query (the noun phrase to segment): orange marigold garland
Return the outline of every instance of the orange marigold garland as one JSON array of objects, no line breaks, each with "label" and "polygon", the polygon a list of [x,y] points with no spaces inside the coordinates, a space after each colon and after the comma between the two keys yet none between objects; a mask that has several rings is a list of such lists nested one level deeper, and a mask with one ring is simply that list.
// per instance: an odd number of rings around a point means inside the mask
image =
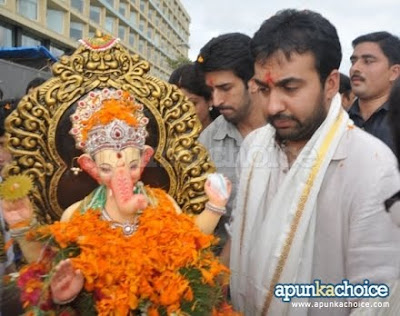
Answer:
[{"label": "orange marigold garland", "polygon": [[[52,225],[40,228],[30,237],[41,240],[51,237],[55,242],[56,248],[52,268],[63,258],[70,258],[74,267],[81,270],[85,278],[83,295],[89,295],[98,315],[126,315],[135,310],[145,311],[149,315],[223,315],[236,315],[223,299],[222,288],[228,283],[229,271],[213,254],[211,248],[217,242],[213,236],[204,234],[196,227],[190,216],[176,213],[174,206],[164,191],[156,189],[150,189],[158,202],[158,206],[149,206],[141,215],[139,228],[132,237],[126,237],[120,228],[114,229],[105,221],[101,219],[99,210],[90,210],[83,214],[77,214],[68,222],[57,222]],[[26,307],[39,308],[33,301],[25,302]],[[48,278],[42,282],[42,289],[46,288]],[[25,269],[34,269],[34,264]],[[26,290],[22,287],[22,293]]]}]

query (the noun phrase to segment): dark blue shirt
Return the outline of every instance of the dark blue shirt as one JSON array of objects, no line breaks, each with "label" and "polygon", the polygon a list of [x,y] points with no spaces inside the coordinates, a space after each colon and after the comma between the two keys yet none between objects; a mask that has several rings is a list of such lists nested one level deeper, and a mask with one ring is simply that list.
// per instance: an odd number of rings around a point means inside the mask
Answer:
[{"label": "dark blue shirt", "polygon": [[350,118],[354,121],[355,125],[363,129],[367,132],[373,135],[381,140],[389,146],[393,152],[394,148],[394,142],[393,138],[392,133],[388,119],[388,102],[385,103],[372,114],[365,122],[361,115],[360,110],[358,98],[353,104],[348,113],[349,113]]}]

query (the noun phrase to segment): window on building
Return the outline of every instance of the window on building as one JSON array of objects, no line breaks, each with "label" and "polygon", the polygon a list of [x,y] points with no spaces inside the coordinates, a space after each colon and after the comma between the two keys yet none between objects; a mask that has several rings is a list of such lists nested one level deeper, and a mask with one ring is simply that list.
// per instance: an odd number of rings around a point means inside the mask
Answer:
[{"label": "window on building", "polygon": [[135,45],[135,34],[131,32],[129,35],[129,45],[132,47],[136,46]]},{"label": "window on building", "polygon": [[47,25],[48,29],[52,30],[60,34],[63,34],[64,26],[64,19],[65,13],[62,11],[50,9],[47,9]]},{"label": "window on building", "polygon": [[132,10],[131,9],[129,20],[131,24],[132,25],[136,25],[137,21],[137,15],[136,11]]},{"label": "window on building", "polygon": [[26,34],[22,34],[21,37],[21,46],[37,46],[41,45],[41,44],[40,40],[32,36]]},{"label": "window on building", "polygon": [[71,7],[72,7],[79,11],[79,12],[83,12],[83,4],[84,6],[83,0],[71,0]]},{"label": "window on building", "polygon": [[144,52],[145,47],[145,43],[144,40],[140,39],[142,40],[139,40],[139,52],[143,54]]},{"label": "window on building", "polygon": [[77,40],[81,39],[83,36],[83,24],[79,22],[72,22],[71,20],[70,25],[70,37]]},{"label": "window on building", "polygon": [[90,19],[98,24],[100,24],[100,22],[101,8],[96,6],[92,6],[91,4],[90,9]]},{"label": "window on building", "polygon": [[106,1],[110,6],[114,7],[114,0],[106,0]]},{"label": "window on building", "polygon": [[149,9],[148,12],[148,18],[151,22],[152,21],[154,14],[154,10],[153,9]]},{"label": "window on building", "polygon": [[140,10],[141,12],[145,12],[145,4],[146,4],[144,0],[140,0]]},{"label": "window on building", "polygon": [[139,26],[139,30],[142,32],[144,32],[145,28],[145,21],[141,19],[140,18]]},{"label": "window on building", "polygon": [[147,53],[146,57],[148,60],[152,59],[152,49],[149,45],[147,48]]},{"label": "window on building", "polygon": [[153,34],[153,30],[151,26],[148,26],[147,35],[148,38],[151,39],[152,39]]},{"label": "window on building", "polygon": [[118,37],[123,41],[125,38],[125,30],[126,30],[125,26],[120,25],[118,28]]},{"label": "window on building", "polygon": [[124,16],[126,15],[127,8],[127,4],[123,2],[120,2],[119,7],[119,13]]},{"label": "window on building", "polygon": [[0,0],[0,4],[5,4],[5,0]]},{"label": "window on building", "polygon": [[13,33],[11,29],[0,25],[0,46],[3,47],[12,47],[13,45],[13,36],[12,38]]},{"label": "window on building", "polygon": [[108,32],[113,33],[114,27],[114,18],[109,16],[106,16],[105,24],[105,28]]},{"label": "window on building", "polygon": [[17,5],[17,9],[18,13],[29,19],[33,20],[37,20],[38,12],[38,1],[36,0],[18,0]]}]

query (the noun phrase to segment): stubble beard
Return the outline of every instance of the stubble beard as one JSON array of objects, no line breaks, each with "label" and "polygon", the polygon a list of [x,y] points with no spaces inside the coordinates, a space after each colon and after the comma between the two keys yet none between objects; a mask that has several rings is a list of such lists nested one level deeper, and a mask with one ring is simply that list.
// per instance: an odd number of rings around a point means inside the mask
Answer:
[{"label": "stubble beard", "polygon": [[[323,101],[323,97],[322,92],[317,102],[319,105],[315,109],[312,116],[309,117],[302,122],[294,116],[284,116],[285,118],[289,118],[296,122],[296,126],[287,131],[280,132],[279,129],[276,129],[276,140],[279,142],[291,142],[306,141],[310,139],[316,131],[321,125],[327,117],[327,111]],[[273,120],[280,118],[281,114],[278,114],[267,120],[273,125]]]}]

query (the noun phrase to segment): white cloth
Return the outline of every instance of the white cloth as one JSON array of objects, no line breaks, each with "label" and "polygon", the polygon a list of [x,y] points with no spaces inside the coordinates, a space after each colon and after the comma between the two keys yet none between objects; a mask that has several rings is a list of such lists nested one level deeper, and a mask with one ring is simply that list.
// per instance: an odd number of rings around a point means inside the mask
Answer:
[{"label": "white cloth", "polygon": [[[356,279],[365,275],[365,261],[358,272],[351,271],[346,273],[345,269],[352,270],[352,265],[365,257],[371,261],[371,273],[375,275],[375,259],[357,238],[365,235],[365,231],[361,228],[362,233],[349,236],[348,230],[353,230],[356,225],[364,225],[369,218],[376,222],[379,228],[389,226],[388,218],[369,210],[362,215],[356,210],[351,215],[355,200],[353,196],[339,195],[337,199],[339,203],[343,200],[343,209],[336,209],[331,200],[329,206],[320,205],[316,213],[316,205],[322,200],[335,195],[333,189],[338,191],[341,182],[346,189],[349,184],[355,193],[353,174],[346,178],[342,173],[339,180],[331,171],[340,171],[340,159],[345,159],[349,139],[342,135],[348,135],[350,122],[346,114],[342,112],[336,96],[327,118],[299,156],[286,176],[276,171],[288,172],[276,164],[282,163],[282,152],[274,144],[274,129],[269,125],[252,133],[243,144],[240,159],[241,171],[237,202],[234,214],[231,256],[231,289],[234,306],[248,315],[260,315],[264,305],[271,278],[274,273],[283,243],[289,231],[294,211],[299,204],[299,197],[303,191],[307,180],[320,152],[320,146],[325,140],[334,122],[338,122],[339,126],[329,144],[327,153],[323,155],[323,160],[310,191],[301,220],[279,282],[284,283],[310,283],[315,277],[314,272],[324,282],[333,281],[327,276],[334,270],[332,278],[339,283],[347,273]],[[273,298],[269,310],[269,315],[307,315],[308,309],[291,309],[292,305]],[[320,242],[320,221],[332,226],[333,235],[324,235]],[[367,142],[373,138],[358,130],[350,134],[352,143],[361,133]],[[384,267],[382,274],[386,276],[396,275],[397,266],[393,269]],[[328,258],[338,258],[329,265],[317,265],[323,261],[322,254]],[[353,245],[353,237],[366,254],[356,255],[351,252],[361,250]],[[397,254],[397,248],[391,245],[385,248],[385,253]],[[391,236],[388,229],[382,233],[382,243]],[[253,155],[262,153],[262,159],[255,164]],[[326,256],[331,241],[333,250],[339,251]],[[368,165],[375,165],[380,173],[379,160]],[[389,157],[390,165],[395,167],[393,157]],[[352,163],[350,171],[355,168],[353,158],[348,160]],[[372,235],[365,240],[378,241]],[[376,149],[374,138],[371,145],[372,149]],[[325,223],[329,216],[333,217],[330,223]],[[365,143],[361,142],[362,151],[366,149]],[[389,150],[379,143],[379,149]],[[274,187],[278,189],[275,195],[271,191]],[[371,178],[376,179],[375,173],[371,171]],[[395,177],[395,185],[399,184],[399,178]],[[372,245],[372,253],[379,253]],[[324,176],[329,164],[329,175]],[[335,179],[334,184],[330,185],[329,179]],[[362,153],[356,157],[360,159],[366,153]],[[342,118],[336,121],[340,112]],[[394,193],[394,188],[386,197]],[[370,206],[372,201],[365,199]],[[349,222],[355,217],[355,223]],[[349,171],[346,166],[342,170]],[[324,192],[319,196],[320,189]],[[322,314],[319,310],[316,315]],[[360,204],[360,210],[364,211]]]}]

